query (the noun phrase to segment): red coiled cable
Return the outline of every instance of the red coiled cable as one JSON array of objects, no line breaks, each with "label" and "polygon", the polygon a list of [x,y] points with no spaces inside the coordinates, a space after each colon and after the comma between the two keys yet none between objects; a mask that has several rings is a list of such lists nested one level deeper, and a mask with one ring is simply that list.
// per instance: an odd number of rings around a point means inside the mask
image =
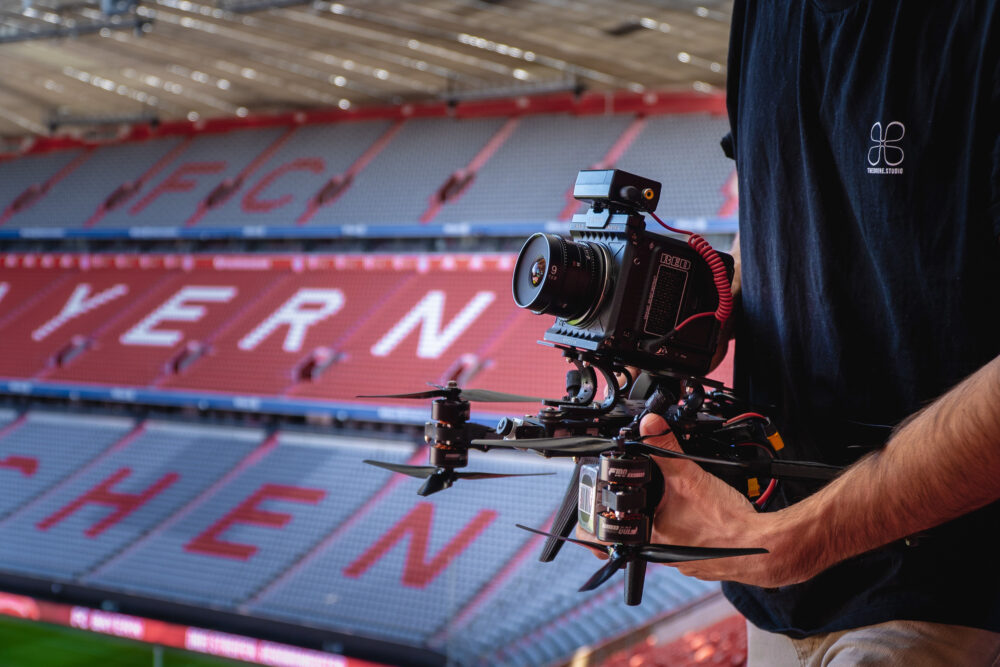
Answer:
[{"label": "red coiled cable", "polygon": [[692,232],[671,227],[665,223],[653,213],[649,212],[650,216],[658,223],[669,231],[687,236],[689,245],[706,261],[712,273],[718,296],[718,302],[717,309],[713,312],[698,313],[687,318],[675,327],[673,331],[678,331],[690,322],[703,317],[712,316],[721,324],[725,323],[732,312],[733,306],[733,299],[729,280],[724,262],[712,246],[702,237]]}]

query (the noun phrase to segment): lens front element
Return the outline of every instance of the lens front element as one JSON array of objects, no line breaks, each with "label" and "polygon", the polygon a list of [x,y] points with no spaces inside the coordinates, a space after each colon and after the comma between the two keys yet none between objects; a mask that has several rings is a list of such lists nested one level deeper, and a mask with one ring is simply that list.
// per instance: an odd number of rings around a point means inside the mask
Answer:
[{"label": "lens front element", "polygon": [[600,245],[584,242],[575,242],[553,234],[535,233],[527,240],[521,250],[514,269],[512,288],[515,304],[539,314],[550,314],[569,320],[581,321],[593,313],[605,291],[606,265],[605,251]]}]

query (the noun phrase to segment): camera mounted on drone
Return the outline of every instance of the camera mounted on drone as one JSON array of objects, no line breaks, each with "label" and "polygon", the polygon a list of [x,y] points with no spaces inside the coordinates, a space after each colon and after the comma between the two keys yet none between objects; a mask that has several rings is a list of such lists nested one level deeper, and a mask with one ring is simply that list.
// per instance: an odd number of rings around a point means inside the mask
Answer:
[{"label": "camera mounted on drone", "polygon": [[700,377],[709,371],[716,351],[724,317],[713,317],[727,301],[733,273],[733,258],[710,248],[702,241],[699,246],[646,230],[645,212],[652,216],[660,199],[661,183],[619,170],[584,170],[579,172],[573,191],[574,197],[591,205],[586,212],[573,216],[569,238],[554,234],[536,233],[525,242],[516,260],[512,283],[514,303],[535,313],[557,316],[554,324],[544,333],[544,342],[588,353],[594,360],[634,366],[646,371]]}]

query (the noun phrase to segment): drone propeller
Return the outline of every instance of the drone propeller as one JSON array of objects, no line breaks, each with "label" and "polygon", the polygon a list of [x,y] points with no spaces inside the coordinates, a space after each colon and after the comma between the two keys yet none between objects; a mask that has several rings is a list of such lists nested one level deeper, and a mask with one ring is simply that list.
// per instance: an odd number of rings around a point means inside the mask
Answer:
[{"label": "drone propeller", "polygon": [[475,402],[498,402],[502,403],[519,402],[542,402],[542,398],[505,393],[482,389],[462,389],[450,383],[446,386],[431,384],[435,389],[420,392],[379,395],[361,395],[356,398],[379,398],[412,399],[441,398],[462,399]]},{"label": "drone propeller", "polygon": [[842,471],[842,467],[821,463],[774,459],[748,461],[700,456],[654,446],[642,441],[649,438],[660,437],[658,435],[643,436],[639,441],[626,441],[620,445],[615,440],[590,436],[503,440],[474,439],[470,442],[474,446],[507,447],[574,456],[594,456],[622,445],[628,451],[669,458],[675,458],[713,466],[741,469],[749,475],[761,475],[773,478],[831,480]]},{"label": "drone propeller", "polygon": [[369,460],[364,460],[364,463],[413,477],[427,480],[417,493],[422,496],[426,496],[449,487],[458,479],[467,479],[471,480],[516,477],[551,475],[556,473],[551,472],[533,473],[501,473],[469,472],[457,471],[451,468],[432,466],[423,466],[399,464]]},{"label": "drone propeller", "polygon": [[681,546],[662,544],[630,545],[616,544],[607,544],[548,533],[519,524],[515,524],[520,528],[545,537],[604,551],[610,556],[608,562],[596,572],[579,590],[581,592],[595,589],[607,581],[619,570],[636,561],[662,563],[674,563],[767,553],[767,549],[757,548],[718,548]]},{"label": "drone propeller", "polygon": [[399,464],[371,460],[365,459],[364,463],[385,469],[390,471],[407,475],[417,478],[424,479],[435,473],[439,468],[436,466],[423,466]]},{"label": "drone propeller", "polygon": [[635,554],[650,562],[661,563],[671,563],[767,553],[767,549],[755,548],[693,547],[662,544],[650,544],[633,547],[629,545],[617,545],[560,536],[516,523],[517,527],[536,534],[604,551],[611,555],[613,551],[632,548],[636,550]]},{"label": "drone propeller", "polygon": [[615,552],[609,556],[607,563],[592,575],[577,591],[584,592],[596,589],[612,577],[617,572],[628,565],[628,559],[619,553]]},{"label": "drone propeller", "polygon": [[[529,449],[542,452],[557,452],[579,456],[596,455],[616,447],[616,440],[588,436],[575,436],[569,437],[504,440],[473,439],[471,445],[511,447],[521,449]],[[679,451],[659,448],[640,441],[625,441],[625,448],[651,455],[676,458],[708,464],[734,467],[746,469],[750,467],[749,462],[727,459],[719,459],[688,454]]]},{"label": "drone propeller", "polygon": [[503,440],[475,439],[471,441],[471,445],[494,447],[498,446],[522,449],[530,449],[545,452],[558,452],[575,455],[581,455],[596,454],[614,447],[613,440],[588,436],[575,436],[573,437],[543,438],[534,438]]}]

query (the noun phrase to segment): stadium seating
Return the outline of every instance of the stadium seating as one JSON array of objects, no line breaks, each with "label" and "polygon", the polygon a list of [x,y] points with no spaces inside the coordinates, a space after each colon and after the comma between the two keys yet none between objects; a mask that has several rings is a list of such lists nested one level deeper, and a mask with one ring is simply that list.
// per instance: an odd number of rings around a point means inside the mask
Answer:
[{"label": "stadium seating", "polygon": [[[221,393],[358,404],[357,396],[412,391],[428,382],[460,380],[462,385],[552,397],[562,396],[567,367],[559,352],[537,343],[551,321],[515,307],[509,296],[512,255],[389,255],[378,258],[356,255],[324,256],[95,256],[7,255],[1,284],[6,286],[0,305],[0,380],[66,387],[145,388],[162,394]],[[724,365],[714,376],[726,380],[732,368]],[[491,411],[502,412],[513,406],[498,405]]]},{"label": "stadium seating", "polygon": [[54,185],[80,162],[87,159],[89,153],[81,148],[34,155],[28,155],[15,160],[0,161],[0,225],[23,212],[29,210],[48,194]]},{"label": "stadium seating", "polygon": [[735,214],[735,191],[728,190],[729,178],[734,172],[731,161],[725,157],[719,143],[730,127],[726,118],[691,115],[648,116],[641,132],[617,162],[616,166],[627,171],[647,176],[662,183],[661,199],[656,213],[665,218],[694,218],[713,215],[722,217]]},{"label": "stadium seating", "polygon": [[42,199],[16,216],[11,223],[23,228],[92,226],[99,222],[106,226],[110,220],[112,226],[131,226],[127,219],[115,216],[125,210],[130,199],[164,167],[184,143],[183,138],[175,136],[141,142],[104,146],[94,149],[82,164],[52,186]]},{"label": "stadium seating", "polygon": [[[381,142],[392,138],[388,131],[395,125],[389,121],[375,120],[346,123],[307,125],[295,130],[245,182],[240,190],[226,201],[207,212],[197,225],[206,227],[227,226],[289,226],[306,223],[316,218],[323,221],[327,211],[318,212],[335,202],[337,189],[326,187],[337,178],[353,179],[354,172],[363,169],[368,153],[378,149]],[[395,188],[384,188],[383,192],[397,192]],[[348,216],[342,222],[354,222]]]},{"label": "stadium seating", "polygon": [[202,215],[208,198],[214,195],[220,203],[252,172],[256,159],[275,145],[288,131],[283,128],[249,129],[224,133],[203,135],[192,141],[167,165],[124,204],[99,220],[98,227],[158,226],[171,227],[195,224]]},{"label": "stadium seating", "polygon": [[308,224],[417,224],[430,204],[432,196],[447,180],[452,172],[467,165],[503,125],[503,119],[464,119],[432,118],[406,121],[385,149],[372,159],[368,166],[355,177],[352,185],[333,204],[318,211]]},{"label": "stadium seating", "polygon": [[[263,434],[249,429],[205,430],[192,426],[153,422],[144,424],[123,436],[105,456],[98,456],[75,470],[64,482],[49,489],[36,500],[8,515],[0,524],[0,542],[6,546],[0,553],[0,568],[9,571],[68,579],[75,578],[100,564],[198,496],[260,443]],[[72,426],[88,438],[97,435],[83,420],[83,426]],[[63,436],[50,433],[49,438],[58,443],[66,441]]]},{"label": "stadium seating", "polygon": [[620,577],[587,595],[575,591],[601,563],[582,548],[567,545],[553,564],[535,560],[542,539],[514,527],[518,523],[544,528],[553,515],[571,473],[570,463],[517,453],[472,453],[469,469],[505,473],[553,473],[541,476],[458,482],[452,490],[422,499],[415,492],[421,482],[361,463],[363,459],[423,463],[426,453],[407,443],[288,431],[270,435],[259,429],[81,415],[34,410],[19,416],[1,413],[7,424],[0,433],[0,456],[33,456],[38,467],[29,474],[0,468],[5,483],[23,476],[30,484],[15,483],[0,512],[0,570],[284,620],[438,650],[456,664],[534,665],[559,659],[581,641],[595,642],[715,591],[715,585],[685,579],[669,568],[650,568],[643,607],[624,606]]},{"label": "stadium seating", "polygon": [[[438,641],[452,653],[463,656],[481,655],[482,659],[469,663],[481,665],[500,664],[527,667],[564,660],[581,646],[593,645],[655,619],[665,613],[717,590],[717,585],[685,578],[670,568],[652,566],[648,568],[642,606],[634,607],[625,606],[622,589],[624,580],[619,575],[589,595],[576,592],[601,564],[586,549],[570,546],[564,547],[553,563],[540,563],[535,558],[540,544],[530,551],[529,557],[513,576],[503,581],[502,590],[473,615],[458,620]],[[505,619],[501,625],[494,620],[499,618]]]},{"label": "stadium seating", "polygon": [[659,215],[674,218],[728,218],[734,214],[735,193],[730,191],[731,164],[716,146],[726,127],[726,119],[706,114],[640,116],[630,113],[583,115],[558,113],[467,118],[423,117],[279,125],[186,135],[171,134],[135,141],[31,154],[0,163],[0,230],[33,236],[65,230],[78,234],[148,235],[158,229],[162,234],[204,230],[256,237],[299,227],[338,230],[353,237],[383,227],[415,233],[471,224],[494,235],[510,234],[510,225],[538,225],[568,218],[577,207],[570,190],[578,169],[620,167],[664,182]]},{"label": "stadium seating", "polygon": [[[508,462],[503,455],[479,458],[470,469],[504,473],[552,471],[560,473],[552,476],[457,482],[455,489],[423,500],[414,494],[419,482],[402,479],[340,532],[315,556],[254,599],[250,605],[263,613],[275,613],[301,621],[328,624],[358,632],[377,626],[384,635],[402,641],[422,643],[446,627],[453,614],[473,600],[479,591],[526,545],[532,535],[514,528],[515,523],[541,525],[555,509],[571,470],[527,456]],[[342,575],[331,580],[330,572]]]},{"label": "stadium seating", "polygon": [[523,117],[509,138],[479,170],[465,192],[443,207],[433,220],[442,223],[519,221],[523,222],[559,220],[564,210],[578,170],[594,166],[601,161],[631,121],[632,117],[621,115],[608,117],[600,116],[575,117],[559,115]]},{"label": "stadium seating", "polygon": [[306,434],[287,433],[273,439],[224,479],[222,486],[183,513],[176,515],[84,579],[91,584],[128,589],[165,598],[233,607],[244,603],[317,545],[335,528],[356,513],[389,479],[392,473],[362,464],[364,458],[403,463],[413,455],[413,448],[402,443],[380,445],[372,441]]},{"label": "stadium seating", "polygon": [[0,433],[0,474],[4,491],[0,498],[0,521],[31,502],[37,497],[62,481],[123,437],[135,426],[131,420],[104,416],[71,416],[33,411],[15,420],[12,413],[6,413],[6,425]]},{"label": "stadium seating", "polygon": [[457,378],[467,387],[495,380],[497,389],[523,393],[529,385],[551,397],[563,394],[565,367],[558,352],[535,344],[548,322],[517,308],[509,298],[511,255],[384,256],[380,259],[362,256],[203,256],[199,257],[83,256],[66,257],[11,255],[2,282],[8,287],[0,305],[0,377],[9,382],[30,381],[36,386],[148,389],[167,397],[211,392],[325,402],[358,403],[358,395],[395,393]]}]

